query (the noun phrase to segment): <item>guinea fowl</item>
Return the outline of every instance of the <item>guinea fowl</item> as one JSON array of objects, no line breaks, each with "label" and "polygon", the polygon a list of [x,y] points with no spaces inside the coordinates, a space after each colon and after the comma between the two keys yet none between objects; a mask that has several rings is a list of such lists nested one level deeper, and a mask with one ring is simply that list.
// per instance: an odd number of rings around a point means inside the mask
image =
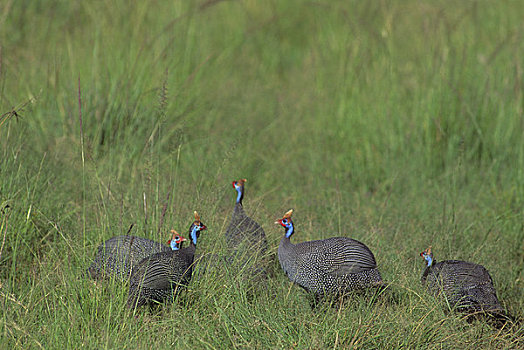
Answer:
[{"label": "guinea fowl", "polygon": [[258,223],[246,215],[242,203],[244,195],[244,188],[246,179],[240,179],[232,183],[233,187],[237,192],[237,197],[230,223],[226,231],[226,239],[228,247],[237,253],[244,254],[244,251],[238,252],[239,248],[243,247],[247,249],[250,255],[255,254],[263,255],[266,251],[268,246],[264,230],[262,228]]},{"label": "guinea fowl", "polygon": [[283,226],[286,233],[280,242],[278,249],[278,258],[283,269],[291,281],[296,283],[307,291],[313,293],[317,300],[326,295],[339,296],[350,291],[382,286],[383,284],[374,256],[367,246],[356,240],[345,237],[335,237],[314,241],[293,244],[290,239],[295,230],[291,216],[294,210],[289,210],[282,219],[274,222]]},{"label": "guinea fowl", "polygon": [[94,260],[87,270],[87,275],[94,279],[98,279],[105,277],[115,276],[123,281],[127,281],[131,275],[133,267],[137,265],[141,260],[155,253],[164,252],[169,252],[171,248],[155,241],[140,237],[124,235],[110,238],[99,246]]},{"label": "guinea fowl", "polygon": [[427,265],[421,279],[422,284],[426,286],[433,294],[438,295],[442,292],[450,306],[460,311],[471,313],[484,311],[500,313],[503,309],[497,298],[496,293],[491,276],[485,267],[474,263],[456,260],[449,260],[438,262],[433,258],[433,254],[430,247],[419,254],[425,259]]},{"label": "guinea fowl", "polygon": [[278,255],[281,266],[287,275],[289,279],[315,295],[317,300],[326,295],[335,296],[341,296],[350,291],[383,286],[383,282],[377,267],[375,257],[369,248],[359,241],[345,237],[337,237],[294,244],[291,243],[290,238],[294,232],[294,227],[291,217],[293,210],[289,210],[282,218],[276,222],[285,228],[285,234],[280,243],[278,250]]},{"label": "guinea fowl", "polygon": [[[162,252],[154,254],[142,260],[133,270],[130,280],[129,294],[127,303],[128,307],[132,308],[144,305],[151,301],[161,302],[176,293],[180,287],[188,284],[191,278],[195,252],[198,238],[201,231],[205,230],[206,226],[202,223],[197,212],[195,211],[195,220],[190,227],[189,234],[191,238],[191,242],[189,247]],[[170,243],[176,242],[176,238]]]}]

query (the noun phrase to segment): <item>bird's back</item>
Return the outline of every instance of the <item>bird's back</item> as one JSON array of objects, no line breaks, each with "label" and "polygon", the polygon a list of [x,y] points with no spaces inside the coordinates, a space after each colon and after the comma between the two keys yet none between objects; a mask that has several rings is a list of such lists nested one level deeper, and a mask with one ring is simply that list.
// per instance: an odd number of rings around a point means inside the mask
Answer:
[{"label": "bird's back", "polygon": [[477,310],[502,310],[502,307],[498,301],[492,279],[487,269],[480,265],[468,262],[455,260],[449,260],[436,263],[429,268],[426,268],[422,277],[422,283],[435,294],[443,291],[449,303],[454,307]]},{"label": "bird's back", "polygon": [[160,302],[164,300],[180,287],[188,284],[191,278],[193,260],[195,251],[194,245],[180,250],[156,253],[142,260],[133,271],[130,280],[128,306],[131,307],[143,305],[152,300]]},{"label": "bird's back", "polygon": [[281,242],[278,253],[282,267],[290,279],[310,291],[321,294],[325,292],[335,293],[364,288],[381,283],[381,277],[377,269],[376,261],[373,254],[367,246],[356,240],[345,237],[335,237],[322,240],[304,242],[295,245],[288,243],[284,237]]},{"label": "bird's back", "polygon": [[233,212],[230,223],[226,231],[226,238],[227,244],[230,249],[234,250],[243,245],[250,249],[262,254],[266,252],[267,248],[267,241],[265,233],[262,227],[253,219],[246,215],[241,203],[236,203]]},{"label": "bird's back", "polygon": [[172,251],[169,247],[155,241],[140,237],[126,235],[113,237],[103,243],[98,247],[95,259],[87,271],[90,277],[96,279],[103,277],[115,276],[122,280],[127,280],[131,274],[134,267],[143,259],[155,253]]}]

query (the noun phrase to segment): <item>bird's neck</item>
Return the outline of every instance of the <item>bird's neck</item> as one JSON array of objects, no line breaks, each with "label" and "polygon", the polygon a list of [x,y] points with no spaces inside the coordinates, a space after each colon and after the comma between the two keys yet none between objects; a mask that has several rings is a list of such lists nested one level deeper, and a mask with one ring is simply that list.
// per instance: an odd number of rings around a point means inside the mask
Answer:
[{"label": "bird's neck", "polygon": [[289,228],[286,229],[286,231],[285,238],[290,239],[290,238],[294,232],[294,226],[291,224]]},{"label": "bird's neck", "polygon": [[183,251],[186,251],[191,253],[189,254],[194,254],[195,250],[196,250],[196,246],[191,243],[188,247],[184,248]]},{"label": "bird's neck", "polygon": [[196,246],[191,243],[190,245],[182,250],[181,249],[181,253],[186,260],[186,261],[188,264],[188,266],[192,266],[190,265],[193,264],[195,252],[196,250]]},{"label": "bird's neck", "polygon": [[192,229],[190,233],[191,239],[191,244],[196,247],[197,243],[198,235],[198,227],[195,225]]},{"label": "bird's neck", "polygon": [[289,237],[283,236],[285,237],[282,237],[280,244],[280,246],[285,247],[283,248],[289,247],[294,245],[291,242]]},{"label": "bird's neck", "polygon": [[291,242],[289,237],[283,236],[280,243],[278,250],[278,254],[281,265],[288,274],[290,265],[293,265],[293,261],[299,260],[299,256],[296,256],[296,252],[295,245]]},{"label": "bird's neck", "polygon": [[238,203],[242,205],[243,195],[243,187],[238,187],[234,188],[237,190],[237,196],[236,203]]}]

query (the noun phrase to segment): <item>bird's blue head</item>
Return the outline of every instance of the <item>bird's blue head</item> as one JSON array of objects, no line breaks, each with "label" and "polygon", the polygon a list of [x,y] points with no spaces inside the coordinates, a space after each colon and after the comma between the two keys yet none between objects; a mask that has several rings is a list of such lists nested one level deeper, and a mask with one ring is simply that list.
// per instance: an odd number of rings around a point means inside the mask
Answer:
[{"label": "bird's blue head", "polygon": [[200,232],[208,228],[200,221],[200,217],[196,211],[194,212],[195,220],[190,227],[189,231],[191,239],[191,243],[196,246],[198,238],[200,234]]},{"label": "bird's blue head", "polygon": [[172,250],[178,250],[182,248],[182,244],[185,240],[186,241],[188,240],[182,236],[175,231],[176,230],[171,230],[172,235],[173,234],[171,239],[168,242]]},{"label": "bird's blue head", "polygon": [[275,224],[279,224],[285,228],[286,234],[285,233],[286,238],[290,238],[294,231],[294,228],[293,223],[291,219],[291,216],[293,212],[293,210],[292,209],[285,213],[285,214],[282,219],[276,221]]},{"label": "bird's blue head", "polygon": [[233,187],[237,192],[237,196],[236,203],[242,203],[242,201],[244,194],[244,183],[247,182],[247,179],[239,179],[241,180],[233,181],[232,183]]},{"label": "bird's blue head", "polygon": [[427,263],[427,267],[431,267],[433,263],[433,255],[431,249],[431,247],[427,248],[427,249],[420,253],[420,257],[421,256],[425,259]]}]

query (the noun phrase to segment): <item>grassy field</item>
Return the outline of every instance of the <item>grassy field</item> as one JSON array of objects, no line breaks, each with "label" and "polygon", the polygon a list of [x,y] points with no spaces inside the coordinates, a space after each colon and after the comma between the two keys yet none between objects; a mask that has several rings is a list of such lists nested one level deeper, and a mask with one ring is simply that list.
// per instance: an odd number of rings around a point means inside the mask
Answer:
[{"label": "grassy field", "polygon": [[[524,24],[524,1],[300,1],[296,0],[242,1],[21,1],[0,1],[0,348],[223,349],[352,349],[463,349],[524,347],[524,325],[498,331],[481,322],[466,323],[459,314],[446,312],[443,303],[425,293],[419,282],[424,265],[418,253],[431,244],[437,260],[460,259],[483,264],[491,273],[502,304],[511,314],[524,318]],[[224,252],[223,236],[236,198],[230,181],[243,177],[248,178],[244,207],[264,228],[274,255],[283,231],[272,223],[291,207],[295,210],[295,242],[341,235],[364,241],[375,254],[383,278],[389,282],[397,302],[358,296],[341,307],[324,305],[312,311],[307,294],[289,281],[275,261],[267,285],[253,285],[230,271],[211,271],[192,283],[173,304],[131,314],[126,310],[127,286],[114,281],[95,284],[82,276],[100,243],[113,236],[130,233],[160,241],[167,240],[170,228],[185,233],[196,209],[209,229],[201,235],[199,252]]]}]

